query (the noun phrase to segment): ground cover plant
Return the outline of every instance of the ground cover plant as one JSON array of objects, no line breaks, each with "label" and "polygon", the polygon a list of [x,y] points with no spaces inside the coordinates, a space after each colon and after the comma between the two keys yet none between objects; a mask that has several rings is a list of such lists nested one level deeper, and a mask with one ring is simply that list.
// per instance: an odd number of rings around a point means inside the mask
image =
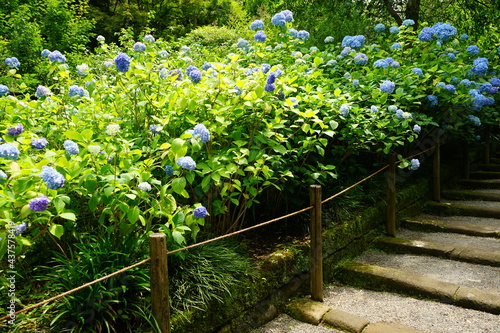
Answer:
[{"label": "ground cover plant", "polygon": [[[269,192],[307,193],[307,187],[315,182],[329,187],[336,182],[341,164],[350,156],[365,152],[400,155],[420,139],[438,132],[474,141],[481,124],[498,124],[499,116],[494,97],[500,84],[497,74],[500,55],[500,46],[493,40],[472,41],[448,23],[425,26],[414,32],[412,20],[405,20],[401,26],[387,27],[381,24],[374,27],[374,39],[370,41],[361,35],[344,37],[340,42],[328,36],[322,45],[308,45],[309,33],[294,26],[293,12],[283,10],[268,21],[256,20],[250,24],[252,39],[241,38],[231,45],[213,47],[196,43],[179,47],[146,33],[138,42],[125,32],[119,46],[98,35],[96,53],[81,59],[77,66],[69,65],[65,55],[56,50],[39,50],[47,80],[35,89],[26,84],[18,70],[22,65],[13,53],[5,60],[0,95],[0,227],[3,293],[10,286],[4,275],[11,261],[26,270],[33,265],[41,265],[36,253],[45,249],[56,251],[57,255],[46,254],[50,266],[62,277],[109,265],[118,269],[148,255],[145,251],[133,256],[125,256],[131,247],[127,240],[142,239],[150,232],[165,232],[170,250],[198,241],[201,232],[206,235],[221,234],[243,228],[248,216]],[[115,321],[131,319],[111,296],[120,297],[130,292],[147,294],[143,271],[138,270],[133,284],[115,289],[104,287],[108,292],[100,301],[105,315],[91,327],[96,331],[111,331]],[[87,324],[83,309],[79,318],[70,318],[72,308],[86,303],[74,298],[63,306],[54,309],[54,325],[71,321],[77,331]],[[99,256],[99,263],[91,263],[89,254],[94,250],[99,253],[113,252],[117,257]],[[418,169],[419,159],[400,163],[402,168]],[[57,283],[61,290],[75,285],[65,280]],[[86,276],[90,280],[104,272],[92,271]],[[266,199],[266,206],[278,204]],[[26,305],[20,296],[18,304]],[[99,296],[93,295],[88,305]]]}]

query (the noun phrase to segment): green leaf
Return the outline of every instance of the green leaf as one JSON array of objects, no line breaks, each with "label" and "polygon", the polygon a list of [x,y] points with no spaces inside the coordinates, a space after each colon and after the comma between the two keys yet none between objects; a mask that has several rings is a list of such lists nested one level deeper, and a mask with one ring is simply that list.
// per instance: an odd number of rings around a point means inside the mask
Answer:
[{"label": "green leaf", "polygon": [[173,190],[178,194],[181,194],[181,196],[183,191],[184,191],[186,184],[186,180],[184,177],[180,177],[173,180],[172,185]]},{"label": "green leaf", "polygon": [[93,131],[90,129],[86,129],[81,132],[81,134],[82,138],[86,141],[89,142],[91,139],[93,135]]},{"label": "green leaf", "polygon": [[59,238],[63,235],[64,231],[64,227],[62,225],[56,224],[52,224],[49,228],[49,232],[56,237]]},{"label": "green leaf", "polygon": [[140,213],[140,209],[136,206],[132,207],[134,208],[128,210],[127,215],[128,220],[132,223],[136,223],[139,218]]},{"label": "green leaf", "polygon": [[175,230],[172,232],[172,236],[174,240],[177,244],[182,245],[185,241],[185,239],[183,235],[179,231]]},{"label": "green leaf", "polygon": [[73,131],[66,131],[64,134],[68,139],[77,141],[81,142],[83,141],[83,137],[82,136],[79,132]]},{"label": "green leaf", "polygon": [[89,145],[88,148],[89,152],[93,154],[97,154],[101,151],[101,147],[98,145]]},{"label": "green leaf", "polygon": [[186,141],[179,138],[176,138],[172,143],[172,151],[174,154],[176,159],[180,157],[182,157],[186,155],[188,147],[184,145]]},{"label": "green leaf", "polygon": [[58,216],[60,217],[67,220],[76,221],[76,217],[74,213],[63,213]]},{"label": "green leaf", "polygon": [[281,145],[277,145],[272,147],[274,151],[275,151],[283,155],[287,153],[287,151],[285,147]]}]

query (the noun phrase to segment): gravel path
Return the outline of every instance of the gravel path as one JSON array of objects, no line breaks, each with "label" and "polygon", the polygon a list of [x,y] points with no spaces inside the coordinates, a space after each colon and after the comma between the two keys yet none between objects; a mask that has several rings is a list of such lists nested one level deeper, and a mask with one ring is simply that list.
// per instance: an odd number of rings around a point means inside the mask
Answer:
[{"label": "gravel path", "polygon": [[298,321],[292,318],[285,314],[280,314],[277,318],[265,325],[255,330],[251,331],[251,333],[312,333],[344,333],[341,331],[321,326],[317,326],[304,323]]}]

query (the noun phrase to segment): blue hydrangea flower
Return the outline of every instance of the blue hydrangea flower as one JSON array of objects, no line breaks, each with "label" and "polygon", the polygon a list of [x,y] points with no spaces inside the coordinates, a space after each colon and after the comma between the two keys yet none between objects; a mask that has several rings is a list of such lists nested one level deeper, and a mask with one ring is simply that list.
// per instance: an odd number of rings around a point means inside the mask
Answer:
[{"label": "blue hydrangea flower", "polygon": [[42,171],[40,175],[42,179],[46,184],[47,188],[52,189],[57,189],[63,186],[64,186],[65,179],[63,175],[55,170],[53,167],[47,166],[43,166]]},{"label": "blue hydrangea flower", "polygon": [[90,70],[89,66],[87,64],[83,63],[84,64],[78,65],[76,66],[76,70],[78,75],[80,76],[84,76],[88,75],[88,74]]},{"label": "blue hydrangea flower", "polygon": [[158,55],[163,58],[165,58],[169,56],[169,52],[165,50],[160,50],[159,52],[158,50]]},{"label": "blue hydrangea flower", "polygon": [[410,170],[416,170],[420,167],[420,163],[418,159],[412,159],[411,161]]},{"label": "blue hydrangea flower", "polygon": [[265,42],[266,40],[266,36],[263,30],[259,30],[254,36],[254,39],[259,42]]},{"label": "blue hydrangea flower", "polygon": [[166,165],[165,167],[165,171],[166,175],[170,176],[174,175],[175,171],[172,165]]},{"label": "blue hydrangea flower", "polygon": [[152,189],[151,185],[147,182],[142,182],[138,184],[138,188],[142,191],[147,192],[151,191]]},{"label": "blue hydrangea flower", "polygon": [[375,67],[386,68],[390,65],[389,64],[385,59],[380,59],[376,61],[375,61],[373,65]]},{"label": "blue hydrangea flower", "polygon": [[365,65],[368,61],[368,57],[363,53],[357,53],[354,57],[354,62],[359,65]]},{"label": "blue hydrangea flower", "polygon": [[15,230],[15,235],[18,236],[22,234],[27,228],[27,226],[26,222],[22,222],[21,224],[14,226]]},{"label": "blue hydrangea flower", "polygon": [[352,81],[354,87],[358,87],[359,85],[359,80],[358,79],[354,79],[353,82]]},{"label": "blue hydrangea flower", "polygon": [[447,90],[452,93],[455,93],[456,91],[456,89],[454,85],[452,84],[446,84],[443,88]]},{"label": "blue hydrangea flower", "polygon": [[207,210],[204,206],[199,206],[194,209],[193,214],[196,218],[204,218],[208,215]]},{"label": "blue hydrangea flower", "polygon": [[464,79],[460,81],[459,85],[462,85],[467,87],[471,87],[474,83],[475,82],[468,80],[470,79]]},{"label": "blue hydrangea flower", "polygon": [[113,66],[113,62],[109,60],[107,60],[103,62],[103,66],[107,68],[109,68]]},{"label": "blue hydrangea flower", "polygon": [[425,42],[430,41],[431,41],[435,32],[433,28],[428,27],[424,27],[418,37],[418,39]]},{"label": "blue hydrangea flower", "polygon": [[44,96],[49,96],[51,93],[50,89],[47,88],[47,87],[39,85],[36,90],[35,95],[38,98],[40,98]]},{"label": "blue hydrangea flower", "polygon": [[488,83],[482,83],[479,88],[479,92],[483,93],[494,94],[498,92],[498,87],[494,87],[491,83],[487,82]]},{"label": "blue hydrangea flower", "polygon": [[242,50],[248,50],[249,46],[249,42],[246,40],[242,38],[239,38],[236,44],[237,48],[241,49]]},{"label": "blue hydrangea flower", "polygon": [[24,132],[24,127],[21,125],[23,124],[16,124],[16,125],[11,127],[7,127],[7,135],[16,136],[17,136]]},{"label": "blue hydrangea flower", "polygon": [[473,66],[472,70],[476,75],[481,76],[487,73],[488,69],[488,66],[489,62],[487,58],[478,58],[473,61],[474,68]]},{"label": "blue hydrangea flower", "polygon": [[266,83],[265,87],[264,88],[266,92],[272,92],[276,89],[276,85],[273,83]]},{"label": "blue hydrangea flower", "polygon": [[261,69],[264,74],[268,73],[271,67],[269,64],[265,63],[263,63],[260,68],[261,68]]},{"label": "blue hydrangea flower", "polygon": [[366,39],[365,36],[361,35],[352,36],[346,35],[348,36],[345,36],[342,42],[342,46],[348,46],[355,49],[357,48],[361,48],[363,45]]},{"label": "blue hydrangea flower", "polygon": [[104,43],[105,41],[105,37],[101,35],[98,35],[96,38],[96,40],[100,43]]},{"label": "blue hydrangea flower", "polygon": [[395,87],[395,83],[389,80],[385,80],[384,82],[380,84],[380,90],[382,91],[390,94],[394,92]]},{"label": "blue hydrangea flower", "polygon": [[472,115],[467,116],[469,117],[470,122],[474,125],[478,127],[481,126],[481,122],[479,117]]},{"label": "blue hydrangea flower", "polygon": [[438,97],[434,95],[429,95],[425,98],[427,98],[428,105],[431,107],[434,107],[438,105]]},{"label": "blue hydrangea flower", "polygon": [[84,96],[85,94],[85,89],[82,87],[76,85],[72,85],[69,87],[69,91],[68,93],[70,97],[77,96]]},{"label": "blue hydrangea flower", "polygon": [[281,12],[276,14],[272,17],[271,22],[274,25],[278,25],[282,27],[285,27],[286,25],[286,20],[285,15]]},{"label": "blue hydrangea flower", "polygon": [[155,125],[150,125],[149,128],[151,132],[151,133],[156,134],[160,133],[162,130],[163,128],[164,127],[158,124],[153,124]]},{"label": "blue hydrangea flower", "polygon": [[500,79],[496,77],[492,77],[494,78],[491,78],[490,82],[493,86],[498,87],[500,87]]},{"label": "blue hydrangea flower", "polygon": [[267,77],[266,83],[271,84],[275,83],[277,76],[275,72],[269,72],[268,76]]},{"label": "blue hydrangea flower", "polygon": [[320,50],[315,46],[311,46],[313,47],[310,47],[310,53],[314,53]]},{"label": "blue hydrangea flower", "polygon": [[148,34],[144,36],[143,39],[143,40],[147,42],[154,43],[155,41],[154,35],[153,37],[151,34]]},{"label": "blue hydrangea flower", "polygon": [[0,170],[0,183],[3,183],[8,177],[6,173],[4,171]]},{"label": "blue hydrangea flower", "polygon": [[324,39],[324,43],[327,44],[329,44],[334,42],[334,37],[330,36],[328,36]]},{"label": "blue hydrangea flower", "polygon": [[480,53],[480,51],[477,45],[471,45],[466,48],[466,51],[470,54],[476,55]]},{"label": "blue hydrangea flower", "polygon": [[395,68],[399,68],[401,66],[399,62],[398,61],[394,61],[391,63],[391,67]]},{"label": "blue hydrangea flower", "polygon": [[262,20],[254,20],[250,25],[250,29],[255,31],[259,30],[263,30],[264,28],[264,24]]},{"label": "blue hydrangea flower", "polygon": [[468,35],[464,33],[465,34],[461,34],[460,36],[460,39],[465,40],[466,40],[470,37]]},{"label": "blue hydrangea flower", "polygon": [[280,13],[285,17],[285,21],[288,22],[292,22],[293,20],[293,12],[292,12],[289,10],[284,10]]},{"label": "blue hydrangea flower", "polygon": [[456,54],[451,52],[446,55],[449,57],[450,61],[454,61],[456,56]]},{"label": "blue hydrangea flower", "polygon": [[357,50],[355,50],[348,46],[347,46],[341,51],[340,55],[341,57],[345,57],[351,53],[355,52]]},{"label": "blue hydrangea flower", "polygon": [[373,105],[370,107],[370,111],[373,113],[375,113],[379,111],[379,108],[377,106]]},{"label": "blue hydrangea flower", "polygon": [[444,89],[446,84],[445,82],[441,81],[437,83],[436,83],[435,87],[440,89]]},{"label": "blue hydrangea flower", "polygon": [[12,58],[6,58],[5,61],[6,65],[10,68],[17,68],[21,65],[20,64],[19,60],[15,57],[10,57]]},{"label": "blue hydrangea flower", "polygon": [[189,46],[183,45],[181,48],[181,52],[184,53],[189,53],[191,52],[191,48]]},{"label": "blue hydrangea flower", "polygon": [[390,27],[389,32],[390,30],[390,33],[394,34],[398,34],[400,31],[399,27],[395,26],[391,26],[393,27]]},{"label": "blue hydrangea flower", "polygon": [[43,137],[36,139],[32,139],[32,142],[31,140],[30,145],[34,148],[38,149],[42,149],[46,147],[48,143],[48,141]]},{"label": "blue hydrangea flower", "polygon": [[59,52],[60,51],[55,50],[55,51],[49,53],[47,57],[52,62],[58,62],[62,63],[66,62],[66,57]]},{"label": "blue hydrangea flower", "polygon": [[395,105],[392,105],[388,106],[388,111],[392,112],[396,112],[398,109],[399,108]]},{"label": "blue hydrangea flower", "polygon": [[375,25],[374,29],[376,32],[380,32],[384,31],[386,27],[385,26],[385,25],[380,23],[376,25]]},{"label": "blue hydrangea flower", "polygon": [[19,157],[20,152],[19,151],[15,146],[9,143],[3,143],[5,144],[0,144],[0,157],[8,159],[17,160]]},{"label": "blue hydrangea flower", "polygon": [[114,60],[117,70],[121,72],[126,72],[129,70],[130,66],[130,61],[131,61],[130,57],[126,54],[122,52],[121,51],[114,59]]},{"label": "blue hydrangea flower", "polygon": [[413,128],[413,132],[418,133],[422,132],[421,131],[421,127],[417,124],[415,124]]},{"label": "blue hydrangea flower", "polygon": [[48,55],[52,52],[50,51],[51,50],[45,49],[41,51],[41,56],[44,57],[48,57]]},{"label": "blue hydrangea flower", "polygon": [[402,24],[402,25],[407,26],[413,26],[415,23],[415,21],[411,19],[407,19],[403,21]]},{"label": "blue hydrangea flower", "polygon": [[144,52],[146,49],[146,45],[144,43],[140,42],[136,42],[133,46],[133,50],[137,52]]},{"label": "blue hydrangea flower", "polygon": [[234,88],[235,92],[233,92],[237,95],[241,95],[242,93],[241,87],[240,89],[239,87],[235,85]]},{"label": "blue hydrangea flower", "polygon": [[196,168],[196,164],[194,160],[189,156],[185,156],[177,159],[176,164],[184,169],[190,170],[194,170]]},{"label": "blue hydrangea flower", "polygon": [[79,149],[78,144],[71,140],[65,140],[63,144],[63,146],[67,154],[72,155],[76,155],[79,153]]},{"label": "blue hydrangea flower", "polygon": [[475,137],[476,141],[480,141],[481,140],[481,136],[479,135],[478,135]]},{"label": "blue hydrangea flower", "polygon": [[0,84],[0,97],[5,95],[9,94],[9,88],[6,86],[2,84]]},{"label": "blue hydrangea flower", "polygon": [[35,211],[45,211],[50,201],[45,195],[42,195],[40,196],[29,201],[29,202],[28,206],[30,210]]},{"label": "blue hydrangea flower", "polygon": [[194,127],[193,132],[193,137],[196,137],[201,143],[205,143],[209,141],[210,141],[210,133],[208,129],[202,124],[198,124]]},{"label": "blue hydrangea flower", "polygon": [[396,42],[397,43],[393,43],[391,46],[391,49],[401,49],[402,47],[402,45],[400,43]]},{"label": "blue hydrangea flower", "polygon": [[419,68],[414,68],[413,67],[412,72],[416,74],[420,77],[423,77],[423,71]]},{"label": "blue hydrangea flower", "polygon": [[443,23],[439,22],[432,27],[433,28],[435,33],[438,40],[445,41],[456,35],[457,31],[458,30],[449,23]]},{"label": "blue hydrangea flower", "polygon": [[196,83],[200,82],[201,78],[202,78],[202,74],[200,70],[196,69],[193,69],[188,75],[192,82]]},{"label": "blue hydrangea flower", "polygon": [[297,38],[306,40],[308,39],[310,35],[308,31],[304,30],[301,30],[297,32]]},{"label": "blue hydrangea flower", "polygon": [[340,115],[344,117],[347,117],[349,115],[350,107],[348,104],[342,104],[340,108]]}]

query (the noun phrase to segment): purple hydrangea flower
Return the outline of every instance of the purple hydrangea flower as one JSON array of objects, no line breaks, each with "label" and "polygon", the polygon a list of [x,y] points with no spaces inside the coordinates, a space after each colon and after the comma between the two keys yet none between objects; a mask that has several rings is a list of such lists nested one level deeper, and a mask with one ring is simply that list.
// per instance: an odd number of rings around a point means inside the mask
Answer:
[{"label": "purple hydrangea flower", "polygon": [[28,205],[31,210],[34,211],[45,211],[50,201],[45,195],[42,195],[38,197],[31,200],[30,201]]},{"label": "purple hydrangea flower", "polygon": [[41,174],[40,174],[42,179],[46,184],[47,188],[52,189],[57,189],[63,186],[64,186],[65,179],[63,175],[55,170],[53,167],[48,166],[44,166],[43,165]]},{"label": "purple hydrangea flower", "polygon": [[11,127],[7,127],[7,135],[16,136],[17,136],[24,132],[24,127],[21,125],[23,124],[16,124],[16,125]]},{"label": "purple hydrangea flower", "polygon": [[196,168],[196,164],[194,160],[189,156],[186,156],[178,158],[176,162],[177,164],[178,165],[184,169],[190,170],[194,170]]},{"label": "purple hydrangea flower", "polygon": [[394,92],[395,87],[395,83],[389,80],[385,80],[384,82],[380,84],[380,90],[382,91],[390,94]]},{"label": "purple hydrangea flower", "polygon": [[79,149],[78,144],[71,140],[67,140],[63,142],[64,149],[65,149],[67,154],[72,155],[76,155],[79,153]]},{"label": "purple hydrangea flower", "polygon": [[15,228],[15,234],[16,236],[20,235],[27,229],[27,225],[26,222],[22,222],[21,224],[17,225],[13,228]]},{"label": "purple hydrangea flower", "polygon": [[42,149],[46,147],[48,143],[48,142],[44,137],[40,137],[42,138],[34,139],[30,142],[30,145],[34,148],[38,149]]},{"label": "purple hydrangea flower", "polygon": [[114,58],[114,61],[117,69],[121,72],[126,72],[129,70],[130,66],[130,61],[131,61],[130,57],[126,54],[121,52]]},{"label": "purple hydrangea flower", "polygon": [[208,215],[207,210],[204,206],[199,206],[194,209],[193,214],[196,218],[204,218]]}]

